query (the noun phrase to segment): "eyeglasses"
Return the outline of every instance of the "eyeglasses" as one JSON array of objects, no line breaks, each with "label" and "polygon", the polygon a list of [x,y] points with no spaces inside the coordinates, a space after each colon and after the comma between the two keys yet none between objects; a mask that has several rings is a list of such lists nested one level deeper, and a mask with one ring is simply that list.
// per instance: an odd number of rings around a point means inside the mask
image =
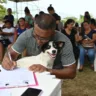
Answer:
[{"label": "eyeglasses", "polygon": [[52,37],[47,38],[41,37],[34,32],[33,31],[33,36],[37,39],[41,41],[45,41],[46,42],[50,40],[51,38]]}]

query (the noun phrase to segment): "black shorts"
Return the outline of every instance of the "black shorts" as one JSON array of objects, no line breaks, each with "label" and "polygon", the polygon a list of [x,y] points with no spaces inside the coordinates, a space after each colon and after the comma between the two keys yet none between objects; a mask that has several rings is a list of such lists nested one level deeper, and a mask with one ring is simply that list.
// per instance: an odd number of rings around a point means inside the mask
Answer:
[{"label": "black shorts", "polygon": [[2,46],[6,47],[10,44],[12,43],[8,40],[10,39],[6,39],[4,40],[0,40],[0,42],[4,45]]}]

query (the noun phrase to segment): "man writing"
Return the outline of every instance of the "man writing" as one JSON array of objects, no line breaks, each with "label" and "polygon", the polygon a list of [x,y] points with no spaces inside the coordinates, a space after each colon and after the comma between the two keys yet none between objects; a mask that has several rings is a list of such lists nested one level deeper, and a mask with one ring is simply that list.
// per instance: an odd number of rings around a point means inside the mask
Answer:
[{"label": "man writing", "polygon": [[36,55],[37,55],[41,52],[40,51],[41,46],[50,40],[56,41],[60,41],[65,42],[65,44],[62,50],[62,52],[60,52],[56,58],[55,62],[54,63],[53,69],[48,69],[43,66],[39,64],[35,64],[31,66],[30,65],[30,70],[34,71],[35,72],[39,72],[48,71],[52,74],[56,75],[57,78],[64,79],[71,79],[75,77],[76,73],[76,69],[75,60],[74,58],[72,46],[70,40],[64,35],[60,32],[56,31],[55,30],[56,26],[56,22],[53,16],[52,16],[48,14],[45,14],[38,16],[35,21],[34,24],[34,28],[32,29],[30,29],[24,32],[19,36],[17,40],[13,45],[8,51],[10,52],[12,58],[12,62],[9,58],[7,53],[5,54],[2,64],[3,68],[7,69],[5,70],[10,70],[16,67],[16,63],[15,61],[20,54],[24,51],[25,48],[27,52],[26,53],[27,56]]}]

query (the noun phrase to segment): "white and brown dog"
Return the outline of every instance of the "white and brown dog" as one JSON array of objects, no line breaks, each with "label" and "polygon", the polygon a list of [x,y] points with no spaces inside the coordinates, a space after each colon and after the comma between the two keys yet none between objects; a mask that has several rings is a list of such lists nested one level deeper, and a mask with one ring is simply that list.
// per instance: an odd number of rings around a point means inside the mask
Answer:
[{"label": "white and brown dog", "polygon": [[48,68],[52,68],[54,63],[54,61],[58,52],[61,50],[64,45],[64,42],[57,42],[49,41],[49,42],[43,45],[41,49],[42,49],[42,51],[39,55],[35,56],[31,56],[22,58],[18,60],[17,61],[17,67],[29,68],[32,64],[40,64]]}]

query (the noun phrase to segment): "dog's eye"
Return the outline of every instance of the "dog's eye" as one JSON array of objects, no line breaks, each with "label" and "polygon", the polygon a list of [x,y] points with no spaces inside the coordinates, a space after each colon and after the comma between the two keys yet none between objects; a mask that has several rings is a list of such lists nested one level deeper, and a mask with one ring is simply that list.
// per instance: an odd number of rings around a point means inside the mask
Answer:
[{"label": "dog's eye", "polygon": [[53,45],[56,49],[57,47],[57,46],[54,42]]},{"label": "dog's eye", "polygon": [[47,49],[50,49],[51,46],[49,45],[48,44]]}]

